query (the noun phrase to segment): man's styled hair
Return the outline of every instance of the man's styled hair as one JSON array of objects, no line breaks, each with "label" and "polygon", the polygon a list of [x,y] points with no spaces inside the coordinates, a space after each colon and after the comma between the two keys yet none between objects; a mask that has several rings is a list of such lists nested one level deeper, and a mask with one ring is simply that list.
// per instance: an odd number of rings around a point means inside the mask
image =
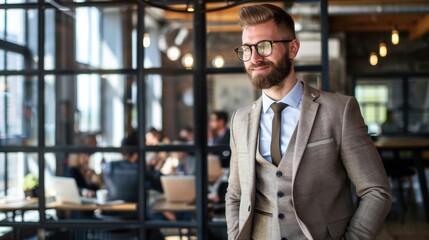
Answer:
[{"label": "man's styled hair", "polygon": [[293,18],[285,11],[281,8],[275,5],[269,4],[261,4],[255,5],[245,6],[240,9],[239,14],[239,22],[242,28],[247,26],[251,26],[267,22],[273,19],[277,26],[284,29],[285,33],[290,34],[292,38],[296,38],[295,33],[295,27]]}]

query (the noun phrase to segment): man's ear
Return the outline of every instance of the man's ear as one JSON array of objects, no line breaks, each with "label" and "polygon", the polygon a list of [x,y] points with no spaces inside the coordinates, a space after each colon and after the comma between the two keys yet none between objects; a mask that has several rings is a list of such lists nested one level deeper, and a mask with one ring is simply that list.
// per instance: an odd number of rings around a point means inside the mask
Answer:
[{"label": "man's ear", "polygon": [[295,59],[296,55],[297,56],[300,46],[300,41],[298,39],[294,39],[293,41],[289,43],[289,57],[291,60]]}]

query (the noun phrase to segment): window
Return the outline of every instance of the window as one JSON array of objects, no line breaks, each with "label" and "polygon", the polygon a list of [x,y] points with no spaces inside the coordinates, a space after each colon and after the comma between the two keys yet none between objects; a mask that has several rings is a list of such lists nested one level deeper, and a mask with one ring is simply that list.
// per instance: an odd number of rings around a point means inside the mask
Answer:
[{"label": "window", "polygon": [[[150,234],[157,233],[178,235],[182,229],[202,240],[209,232],[227,233],[223,211],[213,212],[209,207],[209,193],[220,190],[224,194],[225,188],[215,183],[226,180],[224,161],[229,155],[227,144],[209,145],[209,113],[223,109],[230,115],[237,108],[254,100],[260,93],[253,90],[244,73],[242,63],[236,59],[233,48],[241,41],[236,19],[220,24],[216,18],[220,12],[205,12],[209,18],[206,24],[200,24],[199,14],[169,11],[163,8],[184,9],[185,6],[163,2],[159,8],[150,4],[157,1],[132,2],[110,1],[69,1],[64,5],[57,1],[15,1],[15,5],[8,5],[11,1],[0,1],[0,40],[0,158],[0,199],[24,199],[23,179],[29,173],[34,174],[43,185],[39,185],[41,195],[24,214],[13,219],[7,214],[0,215],[0,227],[9,226],[18,231],[24,227],[14,221],[22,221],[32,230],[42,225],[54,231],[64,231],[72,236],[88,236],[99,237],[112,236],[111,227],[125,228],[140,239]],[[77,169],[84,174],[84,180],[95,180],[110,167],[133,153],[137,153],[137,160],[131,168],[124,168],[120,180],[133,180],[133,202],[123,204],[133,215],[120,219],[108,215],[110,209],[71,209],[54,204],[53,176],[65,176]],[[162,174],[192,175],[195,179],[195,203],[190,210],[175,215],[156,204],[162,201],[162,195],[154,190],[160,187],[147,179],[158,166]],[[327,64],[320,55],[307,55],[300,58],[298,70],[302,79],[321,89],[325,69],[321,64]],[[318,17],[312,26],[309,42],[323,51],[320,43],[328,40],[321,30],[322,21]],[[123,139],[136,132],[138,144],[123,147]],[[96,189],[79,186],[79,193],[95,193]],[[322,8],[316,0],[315,3],[302,3],[312,8]],[[85,221],[85,226],[77,226],[69,219]],[[312,20],[305,14],[299,14],[301,19]],[[235,16],[238,7],[228,10]],[[220,6],[209,2],[208,8]],[[216,51],[226,53],[217,57]],[[36,21],[43,15],[43,23]],[[281,6],[285,2],[273,2]]]},{"label": "window", "polygon": [[382,123],[386,120],[386,114],[388,98],[389,94],[388,95],[389,88],[385,85],[380,85],[370,84],[366,85],[360,82],[355,89],[355,93],[356,97],[360,104],[362,114],[369,129],[369,133],[377,135],[381,133],[381,127]]}]

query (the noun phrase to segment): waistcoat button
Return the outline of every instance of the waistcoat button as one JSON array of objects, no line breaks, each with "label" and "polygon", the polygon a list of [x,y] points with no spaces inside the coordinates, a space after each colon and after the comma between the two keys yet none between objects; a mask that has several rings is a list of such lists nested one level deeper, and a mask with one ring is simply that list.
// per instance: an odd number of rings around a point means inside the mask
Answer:
[{"label": "waistcoat button", "polygon": [[281,213],[279,214],[278,215],[279,220],[280,219],[284,219],[285,217],[285,215]]},{"label": "waistcoat button", "polygon": [[282,176],[282,172],[281,171],[277,171],[276,174],[277,177],[281,177]]},{"label": "waistcoat button", "polygon": [[278,197],[280,198],[284,196],[284,193],[280,191],[278,191],[277,194]]}]

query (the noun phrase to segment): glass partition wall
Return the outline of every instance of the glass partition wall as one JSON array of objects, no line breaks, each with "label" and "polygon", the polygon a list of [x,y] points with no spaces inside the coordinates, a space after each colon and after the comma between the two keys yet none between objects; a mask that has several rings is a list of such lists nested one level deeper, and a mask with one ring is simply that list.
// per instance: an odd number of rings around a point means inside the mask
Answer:
[{"label": "glass partition wall", "polygon": [[[0,6],[0,148],[0,239],[23,239],[35,237],[55,239],[162,239],[169,236],[183,236],[194,239],[226,239],[224,199],[228,175],[229,147],[227,142],[217,141],[219,126],[227,125],[234,110],[257,99],[261,93],[254,90],[233,50],[241,41],[241,31],[236,21],[241,2],[227,3],[223,1],[188,1],[178,5],[176,1],[41,1],[14,1],[2,0]],[[296,69],[300,78],[318,88],[328,90],[327,17],[326,1],[307,1],[293,3],[271,2],[288,9],[304,28],[297,31],[302,44],[311,46],[298,57]]]}]

